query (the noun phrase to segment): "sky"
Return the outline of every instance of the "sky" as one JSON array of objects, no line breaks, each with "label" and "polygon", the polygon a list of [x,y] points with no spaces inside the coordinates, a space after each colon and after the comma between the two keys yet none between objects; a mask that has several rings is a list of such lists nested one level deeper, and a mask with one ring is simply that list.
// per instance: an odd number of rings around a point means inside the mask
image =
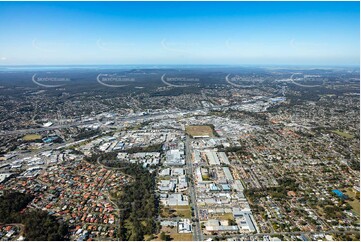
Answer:
[{"label": "sky", "polygon": [[96,65],[149,64],[194,64],[245,65],[359,65],[360,57],[360,2],[100,2],[0,2],[0,65]]}]

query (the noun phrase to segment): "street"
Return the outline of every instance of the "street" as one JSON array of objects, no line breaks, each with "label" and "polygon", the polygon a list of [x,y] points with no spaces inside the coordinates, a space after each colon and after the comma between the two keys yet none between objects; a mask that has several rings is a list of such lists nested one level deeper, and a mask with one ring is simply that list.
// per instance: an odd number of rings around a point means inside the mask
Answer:
[{"label": "street", "polygon": [[189,191],[191,202],[191,204],[194,210],[194,214],[195,222],[194,221],[195,227],[193,231],[194,238],[192,238],[196,241],[202,241],[203,233],[202,235],[201,227],[199,221],[198,210],[196,196],[196,192],[194,184],[193,174],[192,155],[192,150],[190,144],[190,139],[187,135],[186,137],[185,148],[186,155],[187,173],[189,176]]}]

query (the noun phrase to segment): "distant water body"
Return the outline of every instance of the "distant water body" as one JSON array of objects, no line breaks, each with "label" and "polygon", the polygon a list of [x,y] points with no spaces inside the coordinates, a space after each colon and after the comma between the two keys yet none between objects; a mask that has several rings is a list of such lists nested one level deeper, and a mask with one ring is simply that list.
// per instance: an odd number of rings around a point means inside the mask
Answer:
[{"label": "distant water body", "polygon": [[257,68],[273,70],[284,69],[295,70],[320,69],[325,70],[332,69],[336,69],[345,70],[343,69],[359,70],[360,66],[336,66],[338,67],[330,66],[302,66],[304,65],[296,66],[281,65],[273,66],[242,65],[183,65],[161,65],[163,64],[155,65],[150,65],[144,64],[146,65],[18,65],[10,66],[0,65],[0,72],[32,71],[50,71],[73,70],[118,70],[141,69],[165,69],[169,68],[186,69],[192,69],[197,68],[201,69],[206,68],[233,68],[240,69]]}]

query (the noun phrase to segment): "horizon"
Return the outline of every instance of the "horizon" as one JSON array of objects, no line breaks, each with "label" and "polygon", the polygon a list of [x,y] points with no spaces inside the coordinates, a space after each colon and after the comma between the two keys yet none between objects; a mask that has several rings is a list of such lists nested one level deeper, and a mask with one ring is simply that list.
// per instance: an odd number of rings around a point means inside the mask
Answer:
[{"label": "horizon", "polygon": [[101,67],[110,67],[108,66],[118,67],[116,66],[122,67],[129,66],[127,67],[136,66],[152,67],[167,66],[183,66],[216,67],[257,67],[261,68],[274,67],[299,67],[322,68],[328,68],[349,67],[351,68],[356,67],[360,67],[360,64],[302,64],[246,64],[248,63],[240,64],[200,64],[196,63],[192,64],[162,64],[158,63],[150,64],[138,64],[131,63],[127,64],[47,64],[29,64],[7,65],[1,65],[0,63],[0,68],[6,68],[29,67],[92,67],[96,66]]}]

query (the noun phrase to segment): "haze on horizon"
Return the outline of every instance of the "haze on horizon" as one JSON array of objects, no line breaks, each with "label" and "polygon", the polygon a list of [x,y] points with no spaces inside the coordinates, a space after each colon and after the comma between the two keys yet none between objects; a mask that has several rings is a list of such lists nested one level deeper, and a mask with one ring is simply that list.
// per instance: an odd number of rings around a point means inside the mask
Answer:
[{"label": "haze on horizon", "polygon": [[230,65],[244,64],[263,65],[359,65],[360,55],[360,11],[359,2],[107,2],[103,3],[93,2],[0,2],[0,65],[84,65],[101,64],[105,65],[130,64],[181,64],[185,65],[198,64],[209,65],[213,64]]}]

